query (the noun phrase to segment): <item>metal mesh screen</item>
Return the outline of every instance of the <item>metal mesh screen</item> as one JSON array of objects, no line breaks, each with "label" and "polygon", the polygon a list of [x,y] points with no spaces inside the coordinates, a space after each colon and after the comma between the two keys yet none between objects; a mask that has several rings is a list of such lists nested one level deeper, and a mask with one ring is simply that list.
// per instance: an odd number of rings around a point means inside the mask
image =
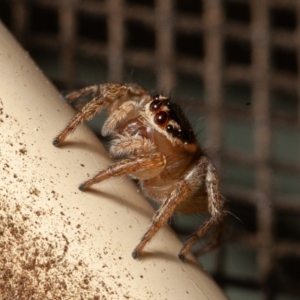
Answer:
[{"label": "metal mesh screen", "polygon": [[[122,82],[131,80],[152,90],[170,92],[192,112],[192,118],[205,129],[200,134],[202,142],[223,175],[223,194],[229,200],[230,210],[242,221],[229,221],[229,240],[221,250],[205,258],[213,260],[212,274],[232,299],[298,299],[300,292],[299,268],[300,264],[300,137],[300,2],[296,0],[198,0],[105,0],[0,0],[0,17],[60,89],[69,89],[91,83],[106,81]],[[176,228],[184,234],[186,229]]]}]

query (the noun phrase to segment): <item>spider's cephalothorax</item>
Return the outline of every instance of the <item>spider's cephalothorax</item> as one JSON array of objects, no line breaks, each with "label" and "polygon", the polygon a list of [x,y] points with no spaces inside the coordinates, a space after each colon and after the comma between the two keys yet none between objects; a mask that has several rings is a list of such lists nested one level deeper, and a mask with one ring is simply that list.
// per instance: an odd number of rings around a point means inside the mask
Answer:
[{"label": "spider's cephalothorax", "polygon": [[185,243],[179,254],[180,259],[184,260],[186,255],[196,241],[210,231],[212,232],[211,242],[203,248],[203,252],[216,246],[218,242],[224,217],[224,201],[219,192],[219,181],[217,173],[213,165],[198,145],[193,131],[179,106],[166,97],[160,95],[152,97],[147,91],[136,85],[123,85],[107,83],[84,88],[69,94],[66,98],[70,102],[82,97],[91,96],[92,98],[75,116],[67,125],[65,129],[54,139],[53,144],[58,147],[72,131],[83,121],[93,117],[107,107],[108,116],[102,128],[102,134],[113,138],[109,148],[112,156],[120,160],[101,171],[91,179],[80,185],[80,190],[85,190],[94,184],[116,176],[129,175],[139,181],[142,192],[159,204],[159,208],[153,217],[152,224],[134,250],[132,256],[137,259],[144,247],[161,227],[165,224],[174,213],[191,214],[208,213],[208,218]]}]

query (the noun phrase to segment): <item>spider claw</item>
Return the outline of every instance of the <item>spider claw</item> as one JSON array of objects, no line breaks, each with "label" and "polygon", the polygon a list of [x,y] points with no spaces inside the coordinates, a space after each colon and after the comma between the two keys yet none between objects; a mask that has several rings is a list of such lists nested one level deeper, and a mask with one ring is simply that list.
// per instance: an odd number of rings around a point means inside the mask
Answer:
[{"label": "spider claw", "polygon": [[182,262],[185,262],[186,257],[185,256],[183,253],[180,253],[179,252],[178,257]]},{"label": "spider claw", "polygon": [[78,189],[81,191],[85,191],[86,190],[85,183],[83,183],[79,185]]},{"label": "spider claw", "polygon": [[133,259],[137,259],[139,256],[139,252],[135,250],[132,252],[132,255]]},{"label": "spider claw", "polygon": [[55,138],[52,143],[54,145],[52,146],[59,147],[60,146],[60,142],[58,138]]}]

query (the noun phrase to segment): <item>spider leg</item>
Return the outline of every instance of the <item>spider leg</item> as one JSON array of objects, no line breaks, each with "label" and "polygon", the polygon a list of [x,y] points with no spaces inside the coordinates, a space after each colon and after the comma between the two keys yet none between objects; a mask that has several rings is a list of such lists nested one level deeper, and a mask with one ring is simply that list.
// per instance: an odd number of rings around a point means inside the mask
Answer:
[{"label": "spider leg", "polygon": [[143,153],[153,153],[156,149],[155,145],[149,139],[138,136],[134,137],[130,136],[118,136],[120,137],[113,140],[112,140],[109,151],[112,156],[115,157],[119,157],[132,155],[137,156],[142,154]]},{"label": "spider leg", "polygon": [[209,243],[205,245],[196,252],[195,255],[198,256],[202,255],[216,248],[220,245],[222,234],[222,223],[220,223],[216,225],[215,226],[210,237]]},{"label": "spider leg", "polygon": [[106,108],[109,104],[104,97],[100,96],[94,98],[83,107],[82,110],[77,113],[66,126],[64,130],[56,137],[55,137],[53,141],[53,145],[57,147],[61,145],[62,143],[70,133],[76,129],[79,124],[86,120],[93,118],[96,114],[101,112],[104,108]]},{"label": "spider leg", "polygon": [[72,92],[66,95],[66,99],[70,104],[77,99],[89,96],[95,97],[100,91],[100,85],[92,85]]},{"label": "spider leg", "polygon": [[158,153],[154,154],[144,155],[137,158],[136,157],[132,158],[124,159],[118,162],[111,165],[106,169],[99,172],[96,176],[80,185],[79,188],[82,192],[85,190],[94,184],[95,184],[113,177],[132,174],[140,172],[141,174],[144,170],[148,176],[154,176],[158,174],[162,171],[165,166],[166,162],[164,155]]},{"label": "spider leg", "polygon": [[165,200],[161,206],[157,211],[153,217],[151,226],[144,235],[139,243],[132,253],[132,257],[135,259],[139,257],[140,254],[145,246],[160,229],[166,224],[178,205],[186,199],[190,193],[190,188],[188,184],[185,180],[181,180],[177,185],[175,190],[171,193],[170,197]]},{"label": "spider leg", "polygon": [[212,241],[209,245],[205,246],[201,254],[217,246],[220,239],[222,223],[223,223],[224,217],[223,209],[224,205],[224,201],[221,196],[219,192],[219,180],[215,169],[211,163],[207,160],[206,174],[205,179],[205,186],[207,194],[208,202],[208,207],[209,219],[205,222],[199,228],[185,243],[178,256],[183,262],[187,254],[190,250],[193,245],[202,237],[212,229],[214,229]]},{"label": "spider leg", "polygon": [[112,133],[112,132],[116,127],[119,123],[120,123],[126,118],[128,118],[129,113],[134,112],[134,111],[138,106],[137,102],[132,101],[128,101],[124,103],[120,106],[120,107],[111,113],[111,114],[106,120],[102,128],[101,132],[103,136],[107,136]]},{"label": "spider leg", "polygon": [[92,118],[116,100],[122,99],[123,100],[128,98],[128,87],[115,84],[103,84],[103,85],[88,87],[72,93],[67,96],[68,101],[72,101],[79,97],[94,93],[98,94],[79,111],[71,120],[67,125],[65,129],[53,140],[53,145],[58,147],[72,131],[76,129],[79,124],[84,121]]}]

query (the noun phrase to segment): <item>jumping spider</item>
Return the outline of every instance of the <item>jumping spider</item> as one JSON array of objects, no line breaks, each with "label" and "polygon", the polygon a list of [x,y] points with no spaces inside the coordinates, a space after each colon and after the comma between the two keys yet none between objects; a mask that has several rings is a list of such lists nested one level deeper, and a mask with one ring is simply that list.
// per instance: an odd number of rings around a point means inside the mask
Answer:
[{"label": "jumping spider", "polygon": [[120,160],[99,172],[96,176],[80,185],[79,190],[84,191],[95,184],[115,176],[128,175],[138,180],[143,194],[157,202],[160,206],[153,217],[151,226],[146,232],[137,246],[132,253],[134,259],[138,258],[145,246],[163,225],[165,225],[174,213],[189,214],[208,213],[208,219],[193,234],[186,242],[179,253],[179,259],[184,260],[194,243],[209,232],[212,232],[211,241],[202,249],[204,253],[218,244],[222,225],[224,218],[224,201],[219,192],[219,179],[215,168],[198,144],[192,129],[179,106],[166,97],[159,95],[152,97],[149,92],[136,85],[123,85],[110,83],[86,87],[71,93],[65,96],[69,103],[83,97],[92,97],[90,101],[82,107],[65,128],[53,141],[54,146],[60,146],[69,134],[82,122],[92,118],[107,107],[108,116],[102,128],[102,135],[113,137],[110,147],[110,154]]}]

